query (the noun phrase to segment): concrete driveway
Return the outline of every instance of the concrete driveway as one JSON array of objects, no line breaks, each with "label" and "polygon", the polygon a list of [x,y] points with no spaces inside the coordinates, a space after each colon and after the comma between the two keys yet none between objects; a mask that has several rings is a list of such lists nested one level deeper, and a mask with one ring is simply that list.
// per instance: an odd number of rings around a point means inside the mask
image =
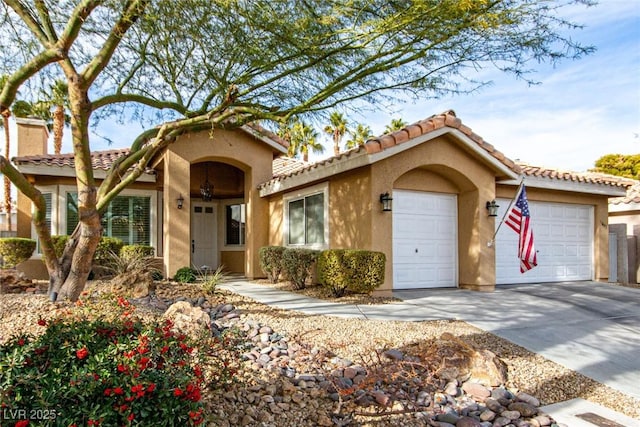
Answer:
[{"label": "concrete driveway", "polygon": [[394,291],[394,295],[404,300],[405,304],[412,306],[412,314],[424,313],[443,318],[456,318],[498,335],[558,363],[632,396],[640,398],[640,289],[629,288],[594,282],[578,282],[499,286],[494,293],[482,293],[456,289]]}]

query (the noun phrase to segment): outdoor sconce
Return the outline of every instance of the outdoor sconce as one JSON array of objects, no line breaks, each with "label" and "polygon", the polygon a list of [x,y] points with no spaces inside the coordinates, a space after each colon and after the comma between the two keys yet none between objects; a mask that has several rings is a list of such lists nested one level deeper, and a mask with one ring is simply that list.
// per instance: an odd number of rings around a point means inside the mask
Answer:
[{"label": "outdoor sconce", "polygon": [[498,211],[499,205],[497,205],[495,200],[491,200],[493,201],[487,201],[486,204],[486,208],[488,211],[488,216],[491,217],[497,217],[498,215]]},{"label": "outdoor sconce", "polygon": [[380,202],[382,205],[382,211],[384,212],[388,212],[392,211],[392,202],[393,198],[389,196],[391,195],[387,192],[386,193],[380,194]]},{"label": "outdoor sconce", "polygon": [[183,207],[184,199],[182,195],[180,194],[176,201],[177,201],[177,207],[178,209],[182,209]]}]

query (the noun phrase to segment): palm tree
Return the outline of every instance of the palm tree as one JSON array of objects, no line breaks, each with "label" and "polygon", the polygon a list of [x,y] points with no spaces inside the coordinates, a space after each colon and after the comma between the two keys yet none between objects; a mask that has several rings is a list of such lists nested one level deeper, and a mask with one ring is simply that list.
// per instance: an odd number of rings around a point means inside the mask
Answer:
[{"label": "palm tree", "polygon": [[385,128],[385,133],[390,133],[401,129],[405,127],[408,123],[401,118],[396,118],[391,120],[390,124],[386,125]]},{"label": "palm tree", "polygon": [[340,152],[340,143],[343,137],[348,131],[347,126],[347,121],[344,117],[342,113],[336,112],[335,111],[331,113],[329,118],[330,124],[325,127],[324,131],[331,136],[334,143],[334,154],[339,156]]},{"label": "palm tree", "polygon": [[309,150],[317,154],[320,154],[324,152],[324,146],[317,141],[318,135],[317,131],[312,126],[300,121],[296,121],[291,128],[290,155],[293,146],[293,155],[300,153],[302,153],[304,163],[309,161]]},{"label": "palm tree", "polygon": [[351,149],[364,144],[366,141],[374,136],[369,126],[358,123],[354,131],[349,131],[350,139],[346,141],[345,148],[347,149]]},{"label": "palm tree", "polygon": [[47,102],[51,104],[54,109],[51,114],[53,121],[52,129],[53,127],[54,154],[60,154],[62,145],[64,126],[70,124],[70,116],[65,113],[68,103],[68,86],[63,80],[56,80],[53,85],[50,86],[51,91],[50,98]]}]

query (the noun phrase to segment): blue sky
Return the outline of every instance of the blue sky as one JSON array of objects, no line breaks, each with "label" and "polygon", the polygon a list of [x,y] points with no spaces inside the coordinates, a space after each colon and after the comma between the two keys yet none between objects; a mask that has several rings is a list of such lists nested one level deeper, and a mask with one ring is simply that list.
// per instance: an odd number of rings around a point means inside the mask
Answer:
[{"label": "blue sky", "polygon": [[596,159],[607,153],[640,153],[640,41],[640,0],[602,0],[596,7],[572,7],[570,17],[587,27],[574,33],[574,39],[597,48],[595,53],[576,61],[565,61],[553,68],[543,64],[534,78],[542,84],[530,87],[524,82],[498,72],[486,72],[482,76],[492,80],[493,84],[474,94],[424,102],[402,106],[396,114],[379,114],[369,117],[374,133],[380,133],[393,117],[400,117],[411,123],[452,108],[463,122],[508,157],[532,164],[576,171],[585,171],[593,166]]},{"label": "blue sky", "polygon": [[[640,152],[640,31],[640,0],[602,0],[596,7],[573,6],[569,11],[569,18],[586,25],[585,29],[574,32],[573,37],[582,43],[594,45],[597,49],[595,53],[576,61],[564,61],[554,68],[542,63],[536,67],[538,71],[533,77],[540,85],[530,86],[525,82],[497,71],[485,70],[475,77],[493,81],[491,85],[473,94],[392,106],[391,112],[370,113],[363,117],[349,116],[352,120],[370,125],[375,134],[381,134],[392,118],[399,117],[411,123],[452,108],[462,121],[508,157],[537,165],[583,172],[592,167],[596,159],[605,154],[616,153],[630,154]],[[120,135],[126,136],[126,140],[109,145],[99,138],[92,137],[92,150],[126,147],[140,130],[138,124],[120,124],[103,122],[98,131],[115,139]],[[327,156],[332,153],[332,143],[323,136]],[[63,151],[68,152],[71,148],[67,129]]]}]

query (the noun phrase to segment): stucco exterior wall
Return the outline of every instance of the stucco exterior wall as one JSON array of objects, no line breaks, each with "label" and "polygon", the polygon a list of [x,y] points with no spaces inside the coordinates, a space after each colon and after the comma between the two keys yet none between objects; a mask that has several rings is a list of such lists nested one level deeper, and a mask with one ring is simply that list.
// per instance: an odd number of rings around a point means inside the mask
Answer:
[{"label": "stucco exterior wall", "polygon": [[[257,188],[259,184],[272,178],[272,167],[273,151],[269,146],[239,131],[216,130],[212,137],[205,131],[181,137],[167,149],[163,159],[164,199],[164,248],[166,272],[171,278],[179,268],[190,264],[190,185],[191,181],[190,170],[191,164],[207,161],[215,161],[230,164],[244,172],[244,197],[247,218],[244,273],[248,278],[263,277],[259,265],[258,249],[269,242],[269,205],[267,200],[260,198]],[[181,211],[176,208],[175,201],[180,195],[184,197],[184,206]]]},{"label": "stucco exterior wall", "polygon": [[377,199],[371,199],[370,194],[371,179],[370,174],[370,168],[368,167],[344,173],[332,178],[329,185],[329,207],[330,249],[367,249],[371,246],[372,226],[372,210],[379,206]]},{"label": "stucco exterior wall", "polygon": [[[563,191],[556,191],[536,188],[531,186],[527,186],[527,197],[529,201],[564,203],[587,205],[593,206],[594,224],[593,222],[594,244],[593,252],[594,268],[594,279],[600,281],[608,281],[609,273],[608,227],[608,200],[607,196],[603,196],[588,194]],[[516,186],[497,185],[496,197],[513,199],[517,190]],[[531,221],[535,221],[534,217]]]},{"label": "stucco exterior wall", "polygon": [[[495,198],[495,173],[475,156],[464,150],[454,137],[443,136],[387,158],[372,165],[372,183],[370,196],[372,200],[378,200],[380,194],[389,191],[391,195],[394,189],[403,189],[458,194],[458,282],[460,287],[478,290],[493,290],[495,283],[495,250],[486,245],[493,235],[494,220],[486,215],[485,202]],[[393,282],[393,258],[392,213],[383,212],[378,208],[372,210],[372,249],[383,252],[387,255],[385,283],[380,289],[380,293],[391,293]]]}]

